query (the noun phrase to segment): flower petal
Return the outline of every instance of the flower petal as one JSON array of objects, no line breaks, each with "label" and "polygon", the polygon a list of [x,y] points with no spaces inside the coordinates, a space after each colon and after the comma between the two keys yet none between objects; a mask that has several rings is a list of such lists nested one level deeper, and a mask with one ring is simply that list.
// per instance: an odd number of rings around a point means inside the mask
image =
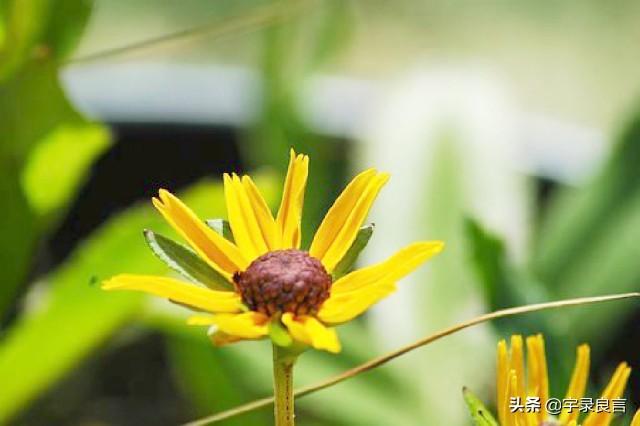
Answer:
[{"label": "flower petal", "polygon": [[508,382],[510,375],[508,360],[508,353],[506,341],[503,339],[499,341],[497,348],[497,366],[496,389],[497,395],[496,400],[499,422],[502,425],[507,424],[507,410],[508,412],[507,395]]},{"label": "flower petal", "polygon": [[281,236],[274,218],[270,209],[252,179],[248,176],[243,176],[242,183],[250,202],[257,222],[261,230],[265,241],[270,250],[276,250],[280,248],[281,241]]},{"label": "flower petal", "polygon": [[362,289],[382,281],[389,282],[394,282],[399,280],[410,273],[431,257],[442,251],[444,244],[439,241],[430,241],[428,242],[419,242],[408,245],[383,262],[354,271],[337,280],[332,284],[331,291],[331,296]]},{"label": "flower petal", "polygon": [[371,169],[363,172],[356,176],[337,199],[324,218],[315,235],[309,251],[312,256],[321,260],[327,271],[331,272],[350,247],[354,240],[382,186],[387,182],[389,175],[385,173],[376,174],[375,170]]},{"label": "flower petal", "polygon": [[235,242],[247,259],[252,260],[267,252],[269,248],[266,242],[256,216],[251,202],[239,177],[235,174],[232,175],[224,174],[224,189],[229,221],[234,237]]},{"label": "flower petal", "polygon": [[210,228],[196,216],[194,212],[185,205],[176,197],[168,191],[161,189],[158,198],[153,199],[154,205],[177,232],[181,234],[204,260],[230,280],[234,272],[243,270],[248,266],[248,262],[237,246],[225,239]]},{"label": "flower petal", "polygon": [[258,312],[251,311],[238,314],[197,315],[191,317],[186,321],[190,325],[212,325],[216,326],[216,331],[244,339],[253,339],[262,337],[268,334],[268,317]]},{"label": "flower petal", "polygon": [[339,324],[350,320],[361,314],[370,307],[396,290],[396,286],[394,282],[387,282],[383,281],[366,287],[361,289],[330,296],[323,304],[318,313],[318,318],[328,324]]},{"label": "flower petal", "polygon": [[376,169],[369,169],[362,172],[352,179],[335,201],[323,219],[315,234],[310,247],[310,254],[315,257],[321,259],[330,247],[344,222],[371,180],[376,174]]},{"label": "flower petal", "polygon": [[[601,395],[600,399],[606,399],[610,401],[613,399],[620,398],[622,395],[626,386],[627,381],[631,372],[631,368],[629,368],[627,363],[624,362],[619,364],[609,383]],[[612,412],[601,412],[591,411],[582,424],[582,426],[607,426],[610,424],[613,414]]]},{"label": "flower petal", "polygon": [[302,210],[307,179],[309,158],[305,155],[296,155],[293,149],[290,152],[290,160],[284,186],[282,198],[276,221],[280,229],[281,237],[281,248],[299,248],[301,239],[301,226]]},{"label": "flower petal", "polygon": [[[584,396],[586,389],[589,374],[590,362],[590,347],[584,343],[577,348],[577,355],[575,364],[571,379],[566,394],[565,399],[580,399]],[[579,410],[564,409],[560,415],[559,419],[562,424],[569,423],[572,419],[577,421],[579,414]]]},{"label": "flower petal", "polygon": [[131,290],[144,292],[169,299],[173,301],[207,311],[212,312],[222,312],[229,313],[238,312],[242,309],[241,297],[235,293],[224,291],[216,291],[190,284],[170,278],[164,277],[122,274],[114,277],[103,283],[102,289],[107,290]]},{"label": "flower petal", "polygon": [[640,410],[637,410],[631,422],[630,426],[640,426]]},{"label": "flower petal", "polygon": [[292,337],[296,340],[314,347],[320,350],[325,350],[334,353],[340,352],[341,348],[339,340],[334,329],[325,327],[322,323],[312,316],[295,316],[289,312],[282,315],[282,321],[288,329]]},{"label": "flower petal", "polygon": [[208,334],[211,341],[215,346],[223,346],[237,342],[243,340],[243,338],[237,336],[229,335],[221,331],[218,331],[216,326],[212,326],[209,331]]},{"label": "flower petal", "polygon": [[[510,370],[508,375],[506,395],[507,395],[506,401],[511,401],[512,398],[520,398],[522,401],[522,396],[518,391],[522,386],[521,382],[523,378],[518,376],[515,370]],[[516,411],[517,412],[512,412],[512,410],[507,410],[505,420],[504,426],[523,426],[526,424],[525,413]]]},{"label": "flower petal", "polygon": [[210,326],[214,324],[214,316],[212,315],[196,315],[192,316],[187,319],[187,323],[188,325],[199,326]]},{"label": "flower petal", "polygon": [[[541,403],[541,407],[546,407],[547,400],[549,399],[549,392],[548,373],[544,342],[544,337],[540,334],[526,338],[527,354],[527,395],[537,395],[540,399]],[[537,412],[527,413],[528,420],[534,425],[543,424],[547,417],[544,409]],[[528,418],[533,417],[533,419]]]},{"label": "flower petal", "polygon": [[511,335],[510,347],[509,370],[515,372],[517,380],[516,379],[517,386],[511,389],[512,394],[515,392],[514,396],[519,396],[523,401],[525,397],[525,386],[524,363],[524,343],[521,335]]}]

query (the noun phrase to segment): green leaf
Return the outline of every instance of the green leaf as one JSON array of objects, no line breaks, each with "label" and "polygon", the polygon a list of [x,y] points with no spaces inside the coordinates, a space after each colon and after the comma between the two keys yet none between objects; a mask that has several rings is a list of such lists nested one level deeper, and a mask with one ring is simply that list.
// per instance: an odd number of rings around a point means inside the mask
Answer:
[{"label": "green leaf", "polygon": [[6,18],[6,1],[0,1],[0,51],[1,51],[6,48],[5,47],[4,45],[6,41],[6,30],[5,26]]},{"label": "green leaf", "polygon": [[500,426],[489,410],[485,406],[480,399],[475,396],[470,390],[465,387],[463,390],[463,396],[475,426]]},{"label": "green leaf", "polygon": [[87,0],[10,0],[3,3],[3,12],[0,16],[3,17],[4,26],[4,43],[0,44],[0,81],[13,75],[25,65],[31,61],[52,58],[58,63],[68,55],[77,44],[84,29],[92,8],[92,2]]},{"label": "green leaf", "polygon": [[[3,267],[0,291],[0,317],[13,300],[18,288],[23,282],[35,242],[38,236],[38,217],[28,196],[24,193],[21,180],[23,171],[23,166],[28,159],[32,148],[44,137],[63,123],[81,122],[80,118],[67,101],[58,83],[55,66],[51,63],[37,63],[25,68],[15,77],[0,83],[0,132],[2,139],[0,146],[0,192],[4,205],[8,206],[0,219],[0,232],[4,240],[11,243],[0,246],[0,263]],[[46,182],[46,190],[55,191],[56,182]],[[73,160],[63,157],[55,160],[62,165]]]},{"label": "green leaf", "polygon": [[[10,154],[21,163],[26,160],[30,149],[62,125],[81,125],[85,123],[84,119],[77,113],[67,99],[58,81],[58,71],[55,63],[49,61],[40,63],[34,63],[24,68],[14,77],[0,84],[0,132],[3,136],[3,140],[0,146],[0,153]],[[62,158],[57,161],[66,162],[66,158]]]},{"label": "green leaf", "polygon": [[277,345],[283,347],[290,347],[293,341],[290,335],[285,329],[281,323],[279,319],[273,319],[269,324],[269,335],[272,341]]},{"label": "green leaf", "polygon": [[30,263],[30,259],[36,240],[35,216],[19,184],[17,173],[9,163],[4,169],[0,168],[0,198],[4,206],[3,213],[0,217],[0,234],[3,242],[0,246],[0,264],[2,268],[0,272],[1,281],[0,288],[0,321],[4,313],[12,303],[19,287],[25,280]]},{"label": "green leaf", "polygon": [[234,238],[229,222],[226,220],[217,218],[219,219],[209,219],[205,221],[205,222],[209,227],[228,240],[234,243]]},{"label": "green leaf", "polygon": [[[193,404],[198,415],[206,415],[214,411],[221,411],[232,408],[244,402],[249,398],[247,389],[237,375],[243,368],[237,369],[231,368],[224,350],[214,347],[204,334],[202,329],[186,327],[180,323],[180,332],[166,332],[166,341],[169,357],[175,380],[183,392]],[[224,425],[235,426],[268,424],[273,415],[271,408],[257,412],[247,413],[247,415],[226,421]]]},{"label": "green leaf", "polygon": [[[554,297],[587,295],[638,289],[640,278],[640,264],[637,260],[638,244],[640,237],[640,117],[640,110],[636,110],[635,115],[620,135],[601,171],[584,187],[576,189],[565,189],[555,197],[540,232],[541,237],[535,251],[532,266]],[[602,329],[613,329],[628,319],[633,307],[604,306],[591,309],[580,308],[568,311],[565,316],[554,313],[547,315],[559,330],[574,330],[565,345],[587,341],[607,345],[606,340],[614,337],[615,333],[602,333]]]},{"label": "green leaf", "polygon": [[[2,380],[2,396],[0,400],[0,425],[5,423],[52,384],[71,370],[94,350],[102,345],[118,330],[142,313],[144,296],[129,292],[103,292],[96,283],[119,273],[162,274],[165,268],[157,262],[139,237],[140,228],[152,227],[166,232],[170,228],[159,215],[155,214],[151,206],[145,204],[131,209],[111,219],[79,246],[63,266],[44,279],[50,292],[37,291],[38,306],[31,309],[8,328],[0,343],[0,376]],[[209,216],[216,216],[224,213],[224,198],[221,185],[202,184],[191,188],[182,199],[192,208]],[[188,328],[181,317],[182,327]],[[46,349],[46,357],[41,356]]]},{"label": "green leaf", "polygon": [[50,213],[66,205],[73,197],[95,159],[109,147],[110,137],[109,133],[105,127],[95,124],[83,123],[71,125],[62,125],[50,133],[35,146],[22,173],[22,186],[34,210],[41,215]]},{"label": "green leaf", "polygon": [[36,45],[40,42],[45,31],[49,17],[51,2],[43,0],[10,0],[3,3],[4,31],[4,42],[0,51],[0,82],[14,74],[21,66],[31,58]]},{"label": "green leaf", "polygon": [[66,58],[74,49],[80,40],[85,28],[93,6],[93,1],[89,0],[56,0],[50,12],[49,21],[44,39],[47,46],[51,51],[54,57],[60,60]]},{"label": "green leaf", "polygon": [[199,257],[196,253],[184,246],[149,230],[144,230],[144,237],[154,254],[171,268],[193,282],[199,282],[214,290],[227,291],[233,290],[232,284],[223,276]]},{"label": "green leaf", "polygon": [[4,267],[0,289],[0,317],[15,297],[18,288],[23,282],[38,233],[51,223],[41,223],[41,214],[60,207],[71,198],[73,191],[92,160],[89,150],[97,153],[99,142],[74,140],[73,154],[57,152],[54,159],[41,153],[35,157],[35,164],[30,161],[33,148],[62,128],[72,128],[86,126],[86,122],[75,110],[66,97],[58,81],[58,62],[42,49],[43,38],[50,21],[50,10],[56,3],[42,0],[14,0],[2,2],[1,19],[2,42],[0,46],[0,132],[2,139],[0,147],[0,195],[8,208],[0,220],[0,231],[5,241],[11,241],[0,249],[0,262]]},{"label": "green leaf", "polygon": [[[544,287],[527,273],[512,266],[508,260],[504,243],[500,238],[482,227],[478,222],[470,218],[465,218],[464,225],[472,263],[486,303],[491,311],[516,306],[547,301],[548,297]],[[519,333],[537,333],[543,331],[551,331],[545,316],[540,314],[534,314],[526,316],[496,321],[492,323],[502,334]]]},{"label": "green leaf", "polygon": [[506,287],[505,280],[505,267],[504,262],[505,250],[503,242],[498,238],[484,230],[479,223],[471,218],[466,218],[464,222],[464,226],[471,255],[471,260],[481,284],[486,303],[487,303],[492,310],[504,307],[504,302],[501,292]]},{"label": "green leaf", "polygon": [[342,259],[337,264],[332,274],[334,280],[336,280],[348,273],[354,265],[363,249],[366,247],[373,233],[375,226],[374,224],[369,224],[360,228],[354,241]]},{"label": "green leaf", "polygon": [[554,199],[546,219],[540,232],[541,238],[535,252],[534,265],[536,271],[550,288],[559,288],[564,281],[564,275],[571,273],[571,269],[581,265],[585,249],[596,247],[599,240],[609,229],[615,225],[619,217],[624,214],[624,210],[640,192],[640,114],[639,110],[618,139],[608,160],[599,174],[592,182],[579,190],[567,189]]}]

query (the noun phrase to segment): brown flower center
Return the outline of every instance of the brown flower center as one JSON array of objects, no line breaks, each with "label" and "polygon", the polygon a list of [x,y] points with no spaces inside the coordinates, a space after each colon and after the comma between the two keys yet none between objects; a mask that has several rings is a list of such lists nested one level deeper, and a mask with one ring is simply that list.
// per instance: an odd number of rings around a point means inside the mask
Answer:
[{"label": "brown flower center", "polygon": [[315,314],[323,302],[328,298],[331,284],[331,277],[318,259],[312,257],[306,252],[294,249],[271,251],[254,260],[244,272],[236,272],[233,278],[245,304],[249,309],[271,315],[277,312],[290,312],[298,315]]}]

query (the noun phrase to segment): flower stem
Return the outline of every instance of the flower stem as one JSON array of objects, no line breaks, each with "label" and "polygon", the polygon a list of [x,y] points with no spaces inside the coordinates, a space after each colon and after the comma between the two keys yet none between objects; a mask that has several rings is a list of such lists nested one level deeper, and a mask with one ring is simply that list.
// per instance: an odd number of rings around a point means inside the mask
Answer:
[{"label": "flower stem", "polygon": [[274,376],[275,426],[294,426],[294,406],[293,383],[293,370],[297,355],[290,352],[273,343],[273,372]]}]

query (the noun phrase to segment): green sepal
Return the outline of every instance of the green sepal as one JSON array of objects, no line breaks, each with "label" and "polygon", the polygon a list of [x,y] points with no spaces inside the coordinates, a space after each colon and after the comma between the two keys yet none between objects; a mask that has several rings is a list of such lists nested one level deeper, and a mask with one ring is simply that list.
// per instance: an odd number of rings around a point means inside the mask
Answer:
[{"label": "green sepal", "polygon": [[463,395],[473,421],[475,426],[499,426],[498,423],[490,412],[479,398],[472,393],[466,386],[463,390]]},{"label": "green sepal", "polygon": [[285,328],[282,324],[279,317],[275,317],[270,321],[269,326],[269,336],[274,344],[283,347],[290,347],[293,343],[293,339]]},{"label": "green sepal", "polygon": [[144,236],[146,241],[154,254],[171,268],[191,281],[201,283],[213,290],[226,291],[234,291],[233,285],[226,278],[200,258],[190,249],[172,240],[155,233],[149,230],[144,230]]},{"label": "green sepal", "polygon": [[375,225],[371,223],[360,228],[355,239],[343,257],[334,268],[332,275],[334,281],[348,273],[355,263],[359,255],[367,245],[373,233]]},{"label": "green sepal", "polygon": [[231,242],[235,242],[231,228],[229,222],[226,220],[217,218],[219,219],[209,219],[205,221],[208,226],[220,235]]}]

